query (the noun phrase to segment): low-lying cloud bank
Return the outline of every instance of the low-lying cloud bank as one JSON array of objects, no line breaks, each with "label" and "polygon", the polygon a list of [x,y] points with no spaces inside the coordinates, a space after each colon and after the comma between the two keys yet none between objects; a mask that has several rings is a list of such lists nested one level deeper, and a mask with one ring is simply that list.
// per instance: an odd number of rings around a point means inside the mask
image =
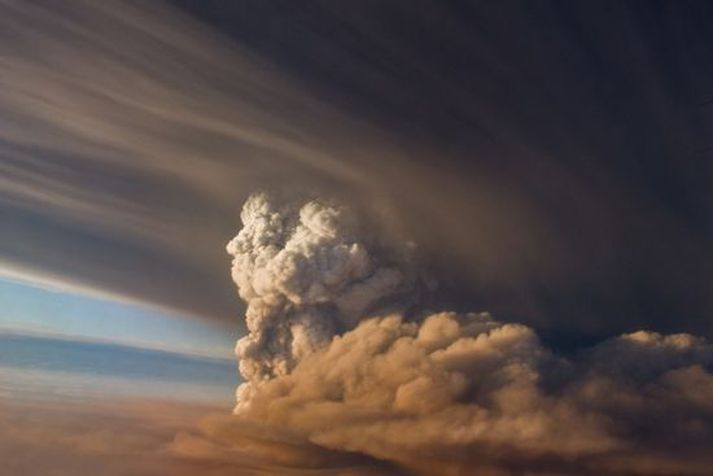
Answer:
[{"label": "low-lying cloud bank", "polygon": [[391,247],[360,225],[352,213],[339,205],[317,200],[286,204],[261,193],[248,199],[241,216],[244,227],[226,248],[234,258],[232,273],[242,299],[246,300],[248,334],[238,342],[236,350],[245,382],[239,388],[235,417],[207,427],[207,435],[222,435],[220,446],[226,448],[226,434],[233,434],[236,446],[257,440],[281,447],[314,448],[361,454],[396,464],[405,471],[428,474],[507,474],[515,472],[575,474],[709,474],[713,461],[708,450],[713,438],[713,347],[705,340],[686,334],[664,335],[644,330],[611,338],[568,359],[554,354],[540,342],[534,330],[524,325],[498,322],[487,313],[467,314],[428,311],[421,297],[431,284],[418,273],[412,245]]}]

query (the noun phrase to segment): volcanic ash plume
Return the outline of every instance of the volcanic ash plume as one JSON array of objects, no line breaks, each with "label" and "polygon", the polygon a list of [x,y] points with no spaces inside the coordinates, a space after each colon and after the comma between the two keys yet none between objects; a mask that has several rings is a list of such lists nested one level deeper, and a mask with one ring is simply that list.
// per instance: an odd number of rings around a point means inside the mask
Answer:
[{"label": "volcanic ash plume", "polygon": [[240,371],[247,382],[238,388],[238,407],[248,404],[256,385],[269,379],[287,375],[301,359],[327,345],[333,337],[353,328],[366,312],[378,305],[406,299],[414,281],[407,269],[409,247],[394,253],[375,253],[370,247],[371,243],[362,236],[355,220],[341,206],[312,201],[300,205],[276,203],[263,193],[249,198],[241,213],[243,228],[227,246],[227,252],[233,256],[232,275],[241,296],[247,303],[246,322],[249,334],[237,342],[236,352],[240,360]]},{"label": "volcanic ash plume", "polygon": [[713,347],[703,340],[686,334],[668,336],[642,331],[612,338],[568,360],[557,356],[544,347],[533,330],[524,325],[499,323],[486,314],[399,312],[392,304],[408,302],[417,285],[408,249],[392,251],[367,236],[344,207],[319,201],[283,205],[262,194],[250,198],[242,211],[243,228],[227,249],[234,256],[232,273],[242,298],[246,300],[248,335],[238,341],[236,349],[245,383],[239,387],[236,414],[244,421],[266,423],[323,448],[361,453],[435,474],[486,474],[485,466],[505,474],[526,470],[562,471],[566,474],[705,474],[711,463],[706,447],[713,438]]}]

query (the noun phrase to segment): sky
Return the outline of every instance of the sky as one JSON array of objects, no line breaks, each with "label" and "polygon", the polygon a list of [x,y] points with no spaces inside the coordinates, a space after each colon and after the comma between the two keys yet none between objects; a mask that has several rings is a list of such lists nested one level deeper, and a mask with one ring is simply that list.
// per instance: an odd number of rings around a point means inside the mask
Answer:
[{"label": "sky", "polygon": [[[713,289],[713,61],[713,6],[705,2],[617,1],[304,0],[38,1],[0,0],[0,448],[18,473],[74,475],[85,464],[115,474],[472,474],[707,474],[712,461],[702,451],[712,439]],[[116,449],[102,443],[127,434]],[[47,466],[32,466],[44,454]]]},{"label": "sky", "polygon": [[79,294],[21,282],[16,280],[0,279],[0,297],[4,304],[3,313],[0,317],[0,333],[29,333],[74,339],[109,341],[136,347],[145,347],[227,359],[232,359],[234,337],[229,330],[216,325],[210,326],[185,316],[175,315],[143,305]]}]

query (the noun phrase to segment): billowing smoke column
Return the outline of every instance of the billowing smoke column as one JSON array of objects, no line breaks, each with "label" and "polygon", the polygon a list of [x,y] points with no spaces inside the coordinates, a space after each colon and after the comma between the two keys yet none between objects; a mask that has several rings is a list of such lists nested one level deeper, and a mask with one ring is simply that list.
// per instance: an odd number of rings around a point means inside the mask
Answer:
[{"label": "billowing smoke column", "polygon": [[243,229],[227,246],[227,252],[233,256],[232,275],[241,296],[247,303],[246,322],[249,333],[237,343],[236,352],[240,360],[240,371],[247,382],[238,388],[238,407],[249,402],[256,385],[269,379],[287,375],[301,359],[328,344],[334,336],[353,328],[365,313],[378,304],[393,303],[398,296],[403,301],[412,289],[414,280],[408,269],[409,245],[397,253],[373,253],[353,217],[343,207],[314,200],[300,205],[275,203],[265,193],[249,197],[241,214]]},{"label": "billowing smoke column", "polygon": [[543,346],[532,329],[519,324],[502,324],[483,314],[413,311],[407,316],[394,303],[413,303],[417,283],[409,245],[396,252],[368,237],[345,207],[320,201],[284,205],[261,193],[248,199],[241,216],[244,227],[226,248],[234,258],[232,272],[242,298],[248,303],[246,319],[249,333],[236,344],[244,383],[238,388],[236,414],[243,419],[274,425],[323,448],[360,453],[426,470],[426,474],[488,474],[488,468],[501,475],[526,470],[565,470],[564,474],[707,474],[713,464],[707,449],[713,438],[713,347],[703,340],[684,333],[668,336],[642,331],[612,338],[570,359],[559,358]]}]

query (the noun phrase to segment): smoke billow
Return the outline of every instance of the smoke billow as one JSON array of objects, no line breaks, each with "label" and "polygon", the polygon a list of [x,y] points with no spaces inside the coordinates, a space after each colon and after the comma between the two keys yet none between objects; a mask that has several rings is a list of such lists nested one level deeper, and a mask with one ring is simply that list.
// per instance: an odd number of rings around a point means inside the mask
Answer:
[{"label": "smoke billow", "polygon": [[470,474],[474,471],[514,472],[525,469],[583,474],[619,473],[702,474],[711,468],[705,448],[713,439],[713,346],[687,333],[665,336],[644,330],[612,338],[567,360],[542,345],[533,329],[523,325],[497,322],[488,313],[472,314],[405,309],[416,302],[417,283],[412,246],[388,247],[363,230],[351,211],[337,204],[316,200],[286,204],[261,193],[248,199],[241,216],[244,227],[226,248],[233,257],[232,275],[246,304],[248,334],[238,341],[236,350],[245,382],[239,388],[235,413],[241,421],[271,425],[325,449],[361,453],[413,469]]},{"label": "smoke billow", "polygon": [[333,337],[353,328],[368,309],[399,295],[407,295],[413,286],[414,278],[405,266],[410,247],[406,246],[398,253],[374,253],[358,231],[358,223],[341,207],[312,200],[300,207],[289,204],[277,205],[265,195],[254,195],[246,202],[241,215],[244,228],[226,247],[233,257],[232,276],[238,286],[240,295],[247,303],[246,322],[249,333],[237,343],[236,352],[240,359],[240,371],[247,382],[239,388],[239,406],[249,403],[251,393],[260,382],[288,375],[299,361],[327,345]]}]

